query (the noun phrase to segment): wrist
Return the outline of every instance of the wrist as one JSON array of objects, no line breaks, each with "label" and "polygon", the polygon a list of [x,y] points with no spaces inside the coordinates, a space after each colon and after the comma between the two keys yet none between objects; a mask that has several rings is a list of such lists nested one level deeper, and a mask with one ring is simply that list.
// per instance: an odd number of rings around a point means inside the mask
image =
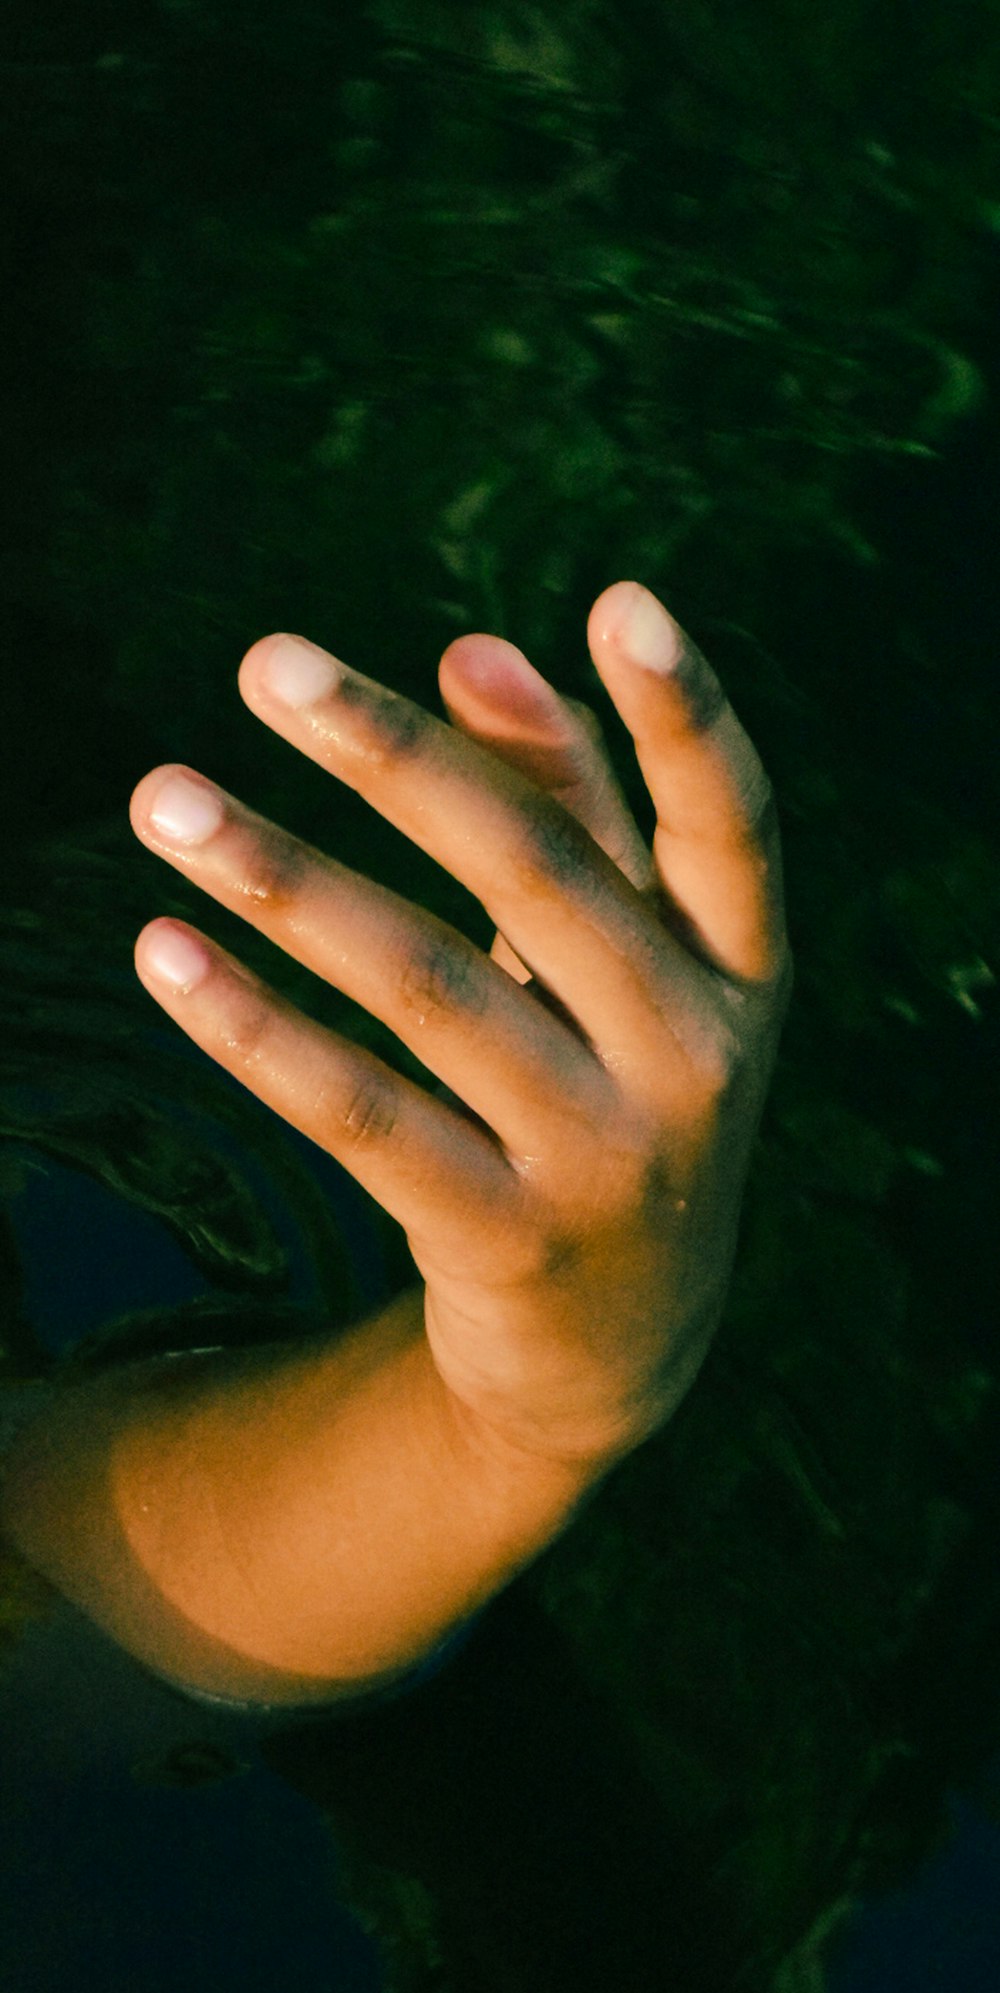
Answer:
[{"label": "wrist", "polygon": [[49,1401],[14,1439],[4,1517],[14,1543],[37,1569],[142,1663],[176,1683],[253,1702],[304,1703],[339,1699],[402,1676],[481,1608],[566,1526],[593,1477],[565,1464],[526,1456],[480,1426],[456,1403],[434,1367],[423,1326],[423,1290],[413,1290],[344,1335],[328,1339],[140,1359],[45,1394]]}]

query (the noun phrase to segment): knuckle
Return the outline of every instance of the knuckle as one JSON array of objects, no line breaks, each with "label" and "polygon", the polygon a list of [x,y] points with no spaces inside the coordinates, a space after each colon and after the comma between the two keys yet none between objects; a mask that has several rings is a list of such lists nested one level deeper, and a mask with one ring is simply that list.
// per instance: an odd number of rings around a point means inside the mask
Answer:
[{"label": "knuckle", "polygon": [[473,951],[451,937],[431,934],[418,937],[406,957],[399,983],[400,996],[406,1010],[416,1014],[422,1023],[427,1017],[448,1016],[457,1011],[476,1016],[482,1015],[488,1004],[486,981],[479,972]]},{"label": "knuckle", "polygon": [[565,1226],[545,1233],[539,1242],[540,1273],[545,1282],[558,1286],[561,1282],[572,1281],[578,1274],[585,1255],[584,1243],[578,1233]]},{"label": "knuckle", "polygon": [[505,1289],[516,1292],[522,1289],[570,1282],[578,1275],[586,1250],[582,1232],[566,1223],[521,1227],[516,1241],[506,1240],[504,1250],[504,1267],[500,1279]]},{"label": "knuckle", "polygon": [[637,1199],[641,1225],[645,1232],[654,1232],[662,1222],[664,1213],[669,1208],[676,1208],[678,1201],[677,1188],[679,1177],[676,1164],[672,1164],[664,1152],[658,1149],[644,1161]]},{"label": "knuckle", "polygon": [[353,1149],[384,1140],[393,1134],[399,1117],[400,1093],[398,1084],[392,1073],[368,1071],[359,1076],[344,1098],[340,1119],[341,1134]]},{"label": "knuckle", "polygon": [[710,1100],[717,1101],[731,1093],[740,1081],[750,1058],[750,1049],[744,1016],[738,1019],[733,1015],[716,1021],[716,1028],[706,1036],[699,1063],[705,1089]]},{"label": "knuckle", "polygon": [[709,1017],[687,1016],[676,1037],[684,1059],[684,1112],[680,1119],[697,1124],[704,1113],[712,1111],[728,1097],[737,1085],[751,1055],[751,1022],[744,993],[737,987],[719,982],[720,1008]]},{"label": "knuckle", "polygon": [[432,716],[414,702],[384,686],[354,678],[344,678],[338,697],[341,704],[358,708],[363,718],[370,723],[373,737],[369,751],[378,766],[384,766],[409,759],[423,751],[437,725]]},{"label": "knuckle", "polygon": [[248,990],[240,990],[238,994],[234,988],[230,1001],[229,1014],[224,1027],[224,1041],[233,1067],[238,1073],[260,1064],[274,1030],[275,1016],[273,1006],[259,995]]},{"label": "knuckle", "polygon": [[555,801],[542,800],[531,812],[524,830],[519,869],[532,883],[540,877],[558,886],[578,889],[594,882],[594,841],[579,819]]},{"label": "knuckle", "polygon": [[250,901],[259,912],[277,916],[282,914],[301,897],[312,866],[312,856],[300,842],[274,826],[266,826],[255,834],[252,858],[245,875],[236,882],[235,891],[240,898]]},{"label": "knuckle", "polygon": [[601,1157],[589,1188],[590,1201],[607,1217],[637,1210],[644,1213],[654,1185],[661,1186],[667,1167],[662,1151],[662,1133],[658,1115],[646,1114],[631,1117],[603,1143]]}]

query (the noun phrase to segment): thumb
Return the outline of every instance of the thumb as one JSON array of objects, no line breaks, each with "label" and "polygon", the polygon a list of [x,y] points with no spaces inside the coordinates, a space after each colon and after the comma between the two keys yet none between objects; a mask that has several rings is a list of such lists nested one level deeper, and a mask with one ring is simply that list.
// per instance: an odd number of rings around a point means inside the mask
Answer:
[{"label": "thumb", "polygon": [[[597,715],[584,703],[563,697],[538,673],[519,649],[500,637],[478,633],[457,638],[445,649],[438,668],[441,695],[452,723],[559,800],[579,820],[628,879],[642,892],[651,886],[655,878],[653,862],[614,772]],[[520,981],[528,980],[529,972],[498,932],[490,955]]]}]

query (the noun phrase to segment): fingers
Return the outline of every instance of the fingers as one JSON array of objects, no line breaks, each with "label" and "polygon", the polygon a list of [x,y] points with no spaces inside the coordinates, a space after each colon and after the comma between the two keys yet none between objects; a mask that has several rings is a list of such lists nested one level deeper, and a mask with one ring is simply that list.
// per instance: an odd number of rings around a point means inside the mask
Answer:
[{"label": "fingers", "polygon": [[679,917],[678,927],[702,959],[732,978],[763,985],[783,975],[788,963],[779,832],[772,790],[755,748],[736,717],[714,672],[690,639],[648,591],[630,580],[607,588],[593,605],[588,622],[588,641],[594,664],[632,735],[639,764],[657,811],[654,856],[662,889]]},{"label": "fingers", "polygon": [[[665,1078],[687,1072],[691,1058],[714,1054],[713,1029],[706,1024],[704,969],[671,936],[589,833],[551,795],[452,727],[301,639],[278,635],[263,639],[246,654],[239,672],[240,694],[265,723],[354,789],[473,893],[534,977],[558,1000],[605,1067],[647,1086],[651,1066]],[[269,672],[304,666],[310,681],[299,686],[300,706],[275,687]]]},{"label": "fingers", "polygon": [[[515,645],[485,633],[459,637],[444,652],[438,670],[442,697],[453,724],[551,794],[579,820],[637,890],[647,892],[655,876],[650,852],[635,822],[609,760],[597,716],[584,704],[562,698],[534,669]],[[497,934],[490,954],[521,982],[529,973],[501,934]]]},{"label": "fingers", "polygon": [[154,770],[137,785],[130,802],[131,824],[144,843],[297,960],[381,1019],[496,1135],[512,1157],[553,1153],[578,1137],[578,1116],[600,1111],[607,1078],[576,1036],[462,935],[429,912],[346,867],[274,824],[195,772],[175,764]]},{"label": "fingers", "polygon": [[[135,966],[142,983],[196,1044],[282,1118],[343,1164],[414,1240],[449,1238],[471,1267],[502,1259],[519,1220],[520,1181],[490,1137],[363,1049],[309,1019],[215,943],[180,921],[156,920],[143,929],[136,943]],[[177,984],[162,972],[166,967],[180,978]]]}]

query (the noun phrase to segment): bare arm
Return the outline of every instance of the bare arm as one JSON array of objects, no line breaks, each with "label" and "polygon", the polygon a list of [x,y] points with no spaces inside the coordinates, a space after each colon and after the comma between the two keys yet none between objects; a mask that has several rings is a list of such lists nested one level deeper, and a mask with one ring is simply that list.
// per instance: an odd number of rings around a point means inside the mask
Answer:
[{"label": "bare arm", "polygon": [[422,1294],[414,1289],[343,1338],[132,1363],[61,1391],[19,1436],[4,1467],[0,1522],[20,1551],[115,1640],[153,1669],[197,1689],[266,1702],[309,1703],[352,1694],[409,1667],[506,1583],[564,1527],[597,1472],[518,1453],[475,1420],[441,1382],[424,1335]]},{"label": "bare arm", "polygon": [[547,687],[510,643],[486,635],[456,639],[440,662],[451,726],[305,641],[279,633],[255,643],[240,666],[239,692],[261,722],[364,798],[478,898],[496,927],[489,957],[448,924],[270,823],[198,772],[169,763],[140,780],[129,804],[133,828],[150,850],[383,1021],[441,1084],[433,1093],[313,1020],[188,923],[157,919],[138,936],[135,968],[151,995],[196,1044],[346,1167],[403,1227],[424,1285],[340,1341],[135,1366],[69,1391],[14,1444],[4,1514],[8,1534],[38,1568],[140,1659],[194,1687],[266,1701],[325,1700],[405,1669],[551,1541],[611,1465],[668,1419],[698,1372],[720,1317],[734,1252],[744,1179],[791,986],[777,821],[764,768],[707,661],[647,590],[622,581],[597,598],[587,624],[591,657],[632,739],[658,819],[650,853],[615,779],[595,715]]}]

